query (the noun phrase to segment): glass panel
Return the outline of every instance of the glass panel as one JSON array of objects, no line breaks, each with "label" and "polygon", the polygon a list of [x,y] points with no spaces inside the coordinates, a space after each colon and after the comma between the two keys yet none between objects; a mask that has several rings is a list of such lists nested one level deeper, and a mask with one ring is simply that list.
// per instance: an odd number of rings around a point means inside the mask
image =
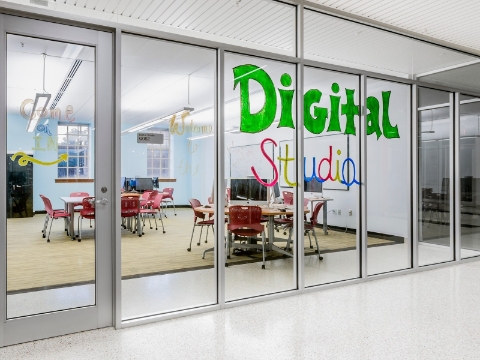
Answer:
[{"label": "glass panel", "polygon": [[410,85],[373,79],[367,79],[367,127],[367,175],[367,221],[368,243],[367,265],[369,275],[409,268],[411,267],[411,241],[408,221],[411,211],[409,206],[411,173],[410,175],[409,150],[411,102]]},{"label": "glass panel", "polygon": [[460,111],[460,150],[459,159],[460,183],[461,221],[460,225],[461,233],[461,257],[466,258],[480,255],[480,159],[478,155],[480,154],[480,99],[466,96],[461,96]]},{"label": "glass panel", "polygon": [[304,87],[305,110],[304,121],[305,191],[304,195],[310,214],[305,217],[305,227],[306,233],[303,237],[305,252],[305,285],[309,286],[355,278],[359,277],[359,247],[357,243],[357,223],[355,214],[358,208],[360,166],[359,168],[357,134],[359,130],[359,77],[342,73],[305,67]]},{"label": "glass panel", "polygon": [[[295,169],[295,149],[292,143],[295,135],[294,122],[296,111],[294,97],[295,76],[296,70],[294,65],[280,62],[228,53],[225,57],[225,112],[224,117],[225,139],[225,180],[230,198],[229,217],[227,227],[227,262],[225,272],[226,301],[251,297],[293,289],[297,286],[293,257],[295,253],[295,237],[292,220],[295,215],[294,203]],[[246,224],[247,230],[238,229],[237,224]],[[264,266],[263,256],[267,257]],[[262,147],[266,154],[262,156]],[[280,189],[284,190],[283,197]]]},{"label": "glass panel", "polygon": [[419,232],[418,237],[419,241],[418,252],[420,266],[453,260],[453,239],[450,235],[451,229],[450,216],[452,200],[450,186],[450,141],[453,119],[451,115],[450,105],[445,106],[446,95],[450,100],[451,94],[446,92],[419,87],[419,102],[423,105],[422,98],[429,99],[427,108],[420,106],[418,114],[418,143],[419,149],[418,153],[419,199]]},{"label": "glass panel", "polygon": [[[132,218],[124,217],[125,227],[122,232],[122,318],[127,319],[213,304],[217,302],[213,223],[215,218],[210,208],[199,212],[196,217],[190,204],[199,207],[192,199],[197,199],[199,203],[206,204],[212,193],[214,170],[214,111],[216,54],[214,50],[129,35],[123,35],[122,40],[122,149],[121,175],[129,180],[135,178],[135,185],[126,187],[127,195],[139,196],[145,190],[157,190],[164,193],[162,206],[153,202],[151,208],[144,206],[145,225],[142,232],[137,233]],[[146,144],[137,142],[137,131],[132,127],[141,125],[149,132],[163,134],[164,140],[162,144]],[[172,176],[175,180],[171,182],[154,182],[152,177],[168,179]],[[163,150],[167,155],[170,149],[171,157],[161,158]],[[173,191],[172,197],[167,199],[165,195],[166,191]],[[144,193],[141,200],[145,202],[148,195]],[[156,124],[147,125],[153,120]]]},{"label": "glass panel", "polygon": [[[79,234],[78,221],[80,205],[82,198],[74,200],[69,197],[72,192],[94,193],[94,183],[57,184],[55,178],[86,177],[90,174],[86,158],[77,158],[76,135],[65,135],[78,127],[77,122],[94,127],[95,108],[90,99],[95,98],[95,49],[84,46],[7,34],[7,163],[6,180],[8,185],[7,204],[7,317],[11,318],[86,306],[95,305],[95,227],[91,228],[80,222],[83,231]],[[44,113],[31,118],[33,104],[37,95],[50,98]],[[74,122],[67,118],[70,112],[82,109],[81,113],[76,111]],[[59,89],[65,90],[59,101],[55,101]],[[59,212],[52,213],[52,209],[66,209],[67,215]],[[94,147],[90,141],[88,151],[93,153]],[[85,167],[78,170],[79,162]],[[72,58],[72,53],[78,54],[76,58]],[[73,144],[72,149],[66,144]]]}]

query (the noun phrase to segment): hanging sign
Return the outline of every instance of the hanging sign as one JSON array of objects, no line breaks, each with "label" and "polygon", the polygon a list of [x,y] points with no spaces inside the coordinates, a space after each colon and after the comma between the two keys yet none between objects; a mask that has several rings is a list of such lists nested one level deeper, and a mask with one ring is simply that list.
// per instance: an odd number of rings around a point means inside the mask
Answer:
[{"label": "hanging sign", "polygon": [[164,138],[163,134],[153,133],[137,133],[137,143],[157,144],[163,144],[164,142]]}]

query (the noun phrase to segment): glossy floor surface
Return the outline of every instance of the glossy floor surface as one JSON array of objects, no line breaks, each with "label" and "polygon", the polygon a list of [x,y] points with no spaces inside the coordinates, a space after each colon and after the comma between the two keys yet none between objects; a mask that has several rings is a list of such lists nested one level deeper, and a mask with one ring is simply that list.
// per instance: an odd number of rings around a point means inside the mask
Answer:
[{"label": "glossy floor surface", "polygon": [[0,350],[0,359],[227,359],[478,359],[480,355],[480,308],[478,300],[480,296],[480,261],[473,261],[468,263],[320,291],[141,326],[116,331],[111,328],[87,332],[8,347]]}]

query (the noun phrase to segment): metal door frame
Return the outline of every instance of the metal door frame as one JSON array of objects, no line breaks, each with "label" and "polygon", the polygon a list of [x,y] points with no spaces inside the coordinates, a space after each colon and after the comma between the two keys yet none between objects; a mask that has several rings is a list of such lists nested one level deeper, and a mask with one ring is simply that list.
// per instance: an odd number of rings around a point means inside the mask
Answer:
[{"label": "metal door frame", "polygon": [[[6,169],[6,146],[7,142],[6,125],[6,97],[7,93],[6,74],[6,43],[7,33],[91,46],[96,47],[95,56],[96,63],[95,72],[95,132],[94,136],[95,146],[95,194],[107,198],[110,202],[105,206],[101,206],[96,213],[95,237],[96,241],[96,305],[12,319],[6,319],[6,194],[4,190],[0,194],[0,342],[0,347],[8,345],[98,328],[112,326],[114,313],[113,282],[113,263],[115,223],[116,190],[114,173],[115,163],[111,161],[114,157],[115,132],[114,113],[113,33],[111,33],[13,16],[0,14],[0,123],[3,129],[0,133],[0,146],[3,154],[0,158],[0,168]],[[0,189],[6,189],[6,176],[0,176]],[[104,195],[100,190],[104,186],[108,188]]]}]

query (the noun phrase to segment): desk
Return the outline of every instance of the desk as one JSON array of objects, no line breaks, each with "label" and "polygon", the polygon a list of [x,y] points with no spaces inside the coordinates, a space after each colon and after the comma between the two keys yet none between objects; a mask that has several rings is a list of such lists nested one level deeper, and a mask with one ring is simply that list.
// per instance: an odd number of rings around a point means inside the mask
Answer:
[{"label": "desk", "polygon": [[[293,254],[282,249],[274,245],[274,217],[282,215],[293,215],[294,213],[293,208],[289,209],[286,209],[286,211],[281,211],[277,208],[270,208],[264,204],[263,206],[259,206],[262,208],[262,215],[269,217],[268,226],[268,241],[267,248],[270,252],[272,250],[283,254],[288,256],[293,257]],[[206,206],[197,207],[193,210],[209,214],[214,214],[215,210],[214,209],[213,204],[209,204],[213,207],[204,207]],[[229,215],[229,207],[225,207],[225,215]],[[227,235],[228,241],[228,247],[230,243],[230,234],[228,231]],[[308,208],[304,208],[304,213],[308,213],[310,212]],[[287,240],[282,239],[281,242],[286,242]],[[250,204],[245,206],[251,206]]]},{"label": "desk", "polygon": [[68,223],[68,227],[69,235],[71,236],[72,240],[75,239],[74,228],[74,205],[82,202],[85,197],[60,197],[61,200],[64,201],[65,205],[65,209],[70,215],[70,217]]},{"label": "desk", "polygon": [[332,201],[334,199],[329,198],[325,198],[320,197],[316,198],[308,198],[311,204],[312,211],[313,213],[314,207],[314,202],[324,202],[323,209],[323,230],[325,235],[328,235],[327,216],[328,210],[327,205],[328,201]]}]

